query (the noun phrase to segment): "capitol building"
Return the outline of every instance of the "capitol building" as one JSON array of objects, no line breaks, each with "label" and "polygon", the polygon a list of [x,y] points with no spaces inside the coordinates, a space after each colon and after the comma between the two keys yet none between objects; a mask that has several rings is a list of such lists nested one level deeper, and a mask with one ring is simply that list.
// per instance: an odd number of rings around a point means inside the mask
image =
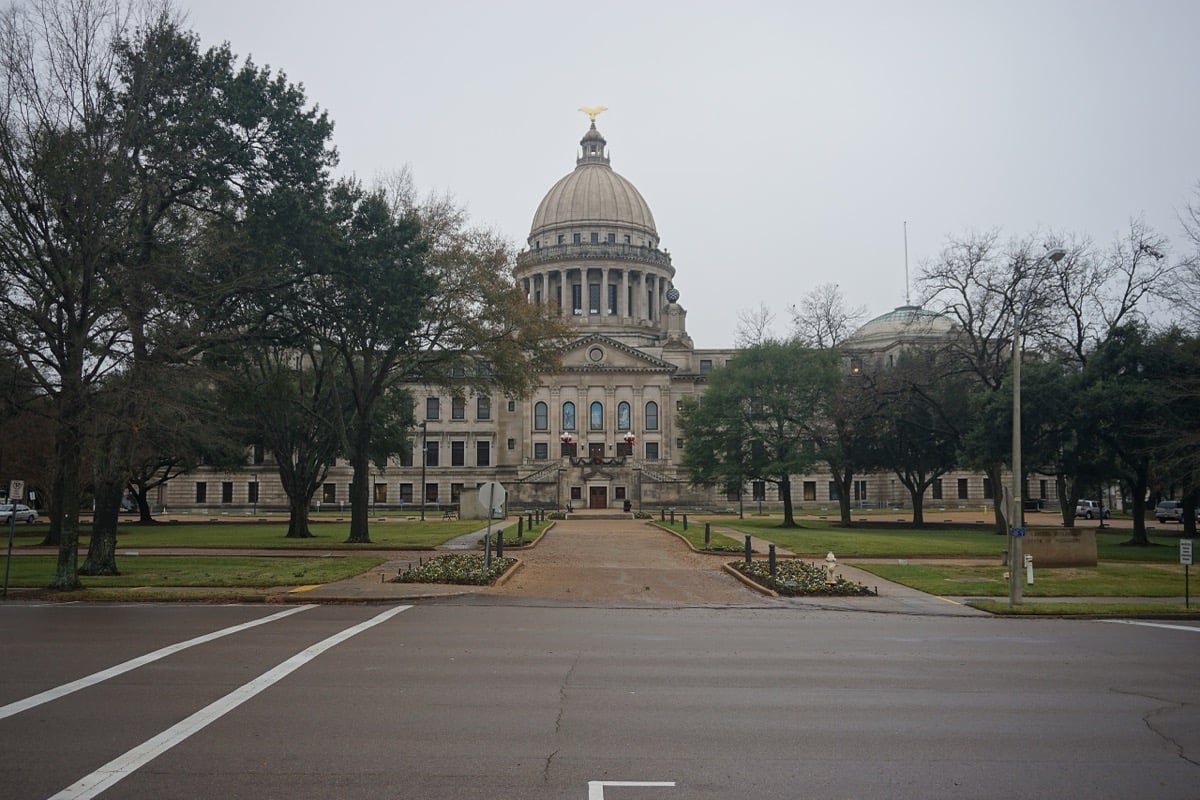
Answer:
[{"label": "capitol building", "polygon": [[[525,249],[518,254],[513,277],[529,301],[561,316],[574,335],[562,348],[559,368],[523,399],[509,399],[502,394],[461,398],[427,387],[412,387],[418,423],[412,457],[400,458],[372,477],[372,506],[393,511],[425,501],[427,507],[456,508],[465,494],[488,480],[503,484],[510,508],[658,509],[664,507],[736,508],[739,502],[779,503],[774,487],[748,483],[741,494],[691,485],[682,466],[684,442],[675,417],[686,401],[703,393],[708,372],[734,357],[737,349],[696,347],[688,331],[674,264],[660,237],[651,208],[632,182],[614,170],[593,112],[590,126],[580,141],[574,168],[551,186],[534,211]],[[210,512],[287,505],[269,453],[256,452],[243,471],[232,473],[201,471],[182,476],[160,488],[154,505]],[[890,358],[900,349],[946,334],[947,320],[916,307],[903,306],[864,325],[847,343],[861,357]],[[989,501],[991,489],[976,472],[946,476],[933,487],[933,500],[978,506]],[[853,501],[858,505],[908,506],[907,493],[893,476],[876,474],[855,481]],[[837,507],[836,486],[824,473],[793,477],[793,499],[797,507]],[[350,467],[339,459],[315,498],[323,508],[349,506]]]}]

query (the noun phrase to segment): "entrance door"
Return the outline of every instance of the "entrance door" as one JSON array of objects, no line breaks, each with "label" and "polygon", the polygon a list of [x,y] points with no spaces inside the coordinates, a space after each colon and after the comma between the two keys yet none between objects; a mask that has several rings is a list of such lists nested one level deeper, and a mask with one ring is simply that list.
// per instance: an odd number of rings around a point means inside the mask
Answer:
[{"label": "entrance door", "polygon": [[605,443],[590,443],[588,446],[588,455],[590,460],[597,463],[604,458],[605,452]]},{"label": "entrance door", "polygon": [[607,487],[603,486],[591,486],[589,489],[589,508],[596,509],[608,508],[607,499]]}]

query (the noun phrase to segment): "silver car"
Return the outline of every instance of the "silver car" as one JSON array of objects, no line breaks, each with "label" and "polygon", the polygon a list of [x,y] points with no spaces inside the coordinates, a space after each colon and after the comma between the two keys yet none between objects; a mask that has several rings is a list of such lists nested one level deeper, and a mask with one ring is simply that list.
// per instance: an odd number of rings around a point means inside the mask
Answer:
[{"label": "silver car", "polygon": [[1101,506],[1099,502],[1092,500],[1079,500],[1076,507],[1075,516],[1083,517],[1089,520],[1096,518],[1102,514],[1105,519],[1110,518],[1110,510]]},{"label": "silver car", "polygon": [[34,509],[24,504],[4,504],[0,506],[0,523],[7,524],[13,519],[18,522],[32,523],[36,521],[39,513]]}]

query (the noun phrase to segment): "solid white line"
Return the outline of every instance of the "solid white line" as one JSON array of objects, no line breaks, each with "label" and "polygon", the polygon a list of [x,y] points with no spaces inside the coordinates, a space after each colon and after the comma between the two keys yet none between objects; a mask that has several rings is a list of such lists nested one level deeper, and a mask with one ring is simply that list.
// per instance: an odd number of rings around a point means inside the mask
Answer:
[{"label": "solid white line", "polygon": [[604,787],[608,786],[623,787],[675,787],[675,782],[608,781],[589,781],[588,785],[589,791],[588,796],[589,800],[604,800]]},{"label": "solid white line", "polygon": [[1150,622],[1137,620],[1116,619],[1097,620],[1106,623],[1124,624],[1184,631],[1195,633],[1200,633],[1200,626],[1189,626]]},{"label": "solid white line", "polygon": [[49,800],[88,800],[106,790],[144,765],[258,694],[330,648],[410,608],[406,605],[392,608],[364,622],[347,629],[311,646],[156,736],[113,760],[71,786],[52,796]]},{"label": "solid white line", "polygon": [[168,646],[93,674],[0,707],[0,720],[42,704],[47,703],[188,648],[257,626],[271,622],[316,607],[310,604],[300,606],[266,617],[223,629],[182,642]]}]

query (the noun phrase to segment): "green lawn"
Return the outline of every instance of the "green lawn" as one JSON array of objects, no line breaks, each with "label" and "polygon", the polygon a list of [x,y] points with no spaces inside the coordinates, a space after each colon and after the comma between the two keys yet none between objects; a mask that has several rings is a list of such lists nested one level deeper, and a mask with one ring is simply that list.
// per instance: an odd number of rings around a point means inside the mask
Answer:
[{"label": "green lawn", "polygon": [[[805,557],[823,557],[832,550],[839,559],[856,557],[939,558],[994,558],[999,565],[1001,552],[1008,547],[1007,537],[997,534],[987,525],[914,528],[900,523],[873,523],[849,528],[837,526],[835,521],[803,520],[798,528],[787,529],[780,527],[780,517],[732,517],[708,518],[714,528],[733,531],[736,537],[749,533]],[[1130,530],[1097,530],[1097,552],[1101,561],[1121,560],[1167,562],[1177,563],[1179,534],[1151,535],[1151,542],[1159,546],[1145,548],[1121,546],[1129,539]],[[703,519],[689,519],[689,527],[703,529]],[[675,529],[680,531],[682,522],[677,514]]]},{"label": "green lawn", "polygon": [[[120,550],[154,547],[274,548],[346,549],[351,550],[368,548],[397,549],[429,549],[459,535],[486,527],[486,520],[407,520],[371,521],[369,525],[371,544],[346,544],[349,531],[349,519],[330,521],[318,520],[309,525],[314,537],[306,539],[290,539],[286,537],[287,520],[271,519],[266,521],[168,522],[144,525],[139,523],[122,522],[118,529],[118,546]],[[44,528],[22,531],[16,546],[26,547],[39,545],[44,535]],[[85,528],[81,533],[81,544],[85,547],[89,539]],[[515,519],[504,523],[505,527],[512,527],[515,536]]]},{"label": "green lawn", "polygon": [[[117,565],[122,574],[117,576],[81,576],[81,582],[89,589],[110,589],[140,587],[246,587],[260,588],[317,584],[341,580],[368,571],[385,560],[378,557],[349,555],[332,557],[284,556],[143,556],[118,556]],[[56,556],[22,555],[11,558],[9,586],[13,588],[41,588],[47,586],[54,576]]]},{"label": "green lawn", "polygon": [[[1081,596],[1086,597],[1168,597],[1184,595],[1184,580],[1183,567],[1177,564],[1114,562],[1087,568],[1079,567],[1034,569],[1034,585],[1027,585],[1022,574],[1022,594],[1031,597]],[[954,596],[1007,597],[1008,586],[1003,576],[1007,568],[999,565],[973,565],[879,562],[859,561],[853,565],[888,580],[906,585],[935,595]]]}]

